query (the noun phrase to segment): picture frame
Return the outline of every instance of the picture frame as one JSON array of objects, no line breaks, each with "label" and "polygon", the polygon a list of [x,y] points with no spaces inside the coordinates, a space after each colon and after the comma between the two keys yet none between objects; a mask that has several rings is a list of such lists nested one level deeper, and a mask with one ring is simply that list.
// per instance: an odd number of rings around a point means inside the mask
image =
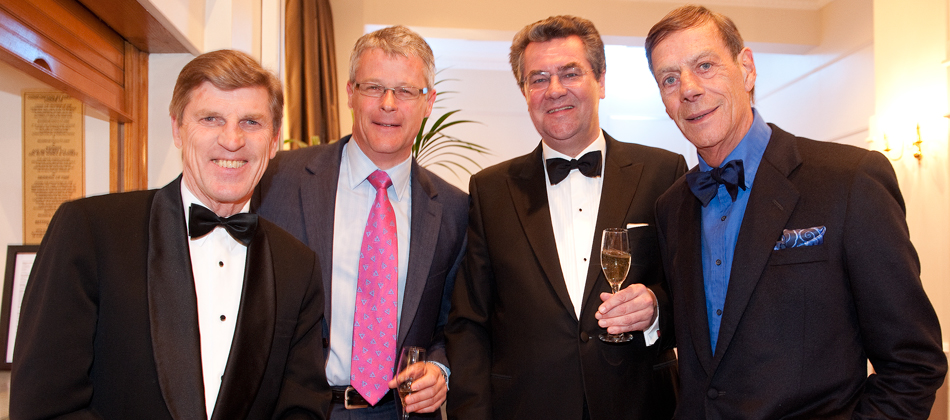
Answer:
[{"label": "picture frame", "polygon": [[13,349],[19,318],[19,312],[26,286],[39,245],[9,245],[7,251],[6,267],[2,295],[2,304],[0,304],[0,347],[4,356],[0,363],[0,370],[10,370],[12,366]]}]

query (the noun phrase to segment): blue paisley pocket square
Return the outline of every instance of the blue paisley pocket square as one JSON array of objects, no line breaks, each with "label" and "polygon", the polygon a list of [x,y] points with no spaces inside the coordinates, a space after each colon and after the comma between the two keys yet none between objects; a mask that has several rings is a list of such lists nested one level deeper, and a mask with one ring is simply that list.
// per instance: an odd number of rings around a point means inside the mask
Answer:
[{"label": "blue paisley pocket square", "polygon": [[826,231],[826,226],[819,226],[817,227],[798,229],[785,229],[781,238],[776,243],[773,250],[778,250],[790,248],[821,245],[823,242],[823,237]]}]

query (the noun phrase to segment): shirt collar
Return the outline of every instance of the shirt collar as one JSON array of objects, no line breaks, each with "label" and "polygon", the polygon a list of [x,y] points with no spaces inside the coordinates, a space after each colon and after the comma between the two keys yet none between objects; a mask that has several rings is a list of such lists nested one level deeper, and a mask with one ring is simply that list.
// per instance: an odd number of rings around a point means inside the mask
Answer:
[{"label": "shirt collar", "polygon": [[562,158],[568,160],[572,160],[584,155],[589,152],[596,151],[600,151],[603,159],[605,155],[606,143],[604,135],[602,130],[598,130],[599,136],[581,152],[577,156],[573,157],[564,154],[555,150],[542,141],[542,157],[544,161],[551,158]]},{"label": "shirt collar", "polygon": [[[751,186],[759,165],[760,164],[772,133],[771,127],[766,123],[757,110],[752,108],[754,118],[749,130],[737,146],[729,154],[723,161],[723,164],[732,160],[741,159],[743,163],[746,185]],[[713,168],[705,162],[703,158],[699,155],[699,169],[702,171],[708,171]]]},{"label": "shirt collar", "polygon": [[[379,168],[368,158],[355,141],[348,141],[343,148],[341,162],[349,169],[342,172],[348,174],[347,182],[351,189],[356,189],[371,174]],[[406,160],[395,166],[384,171],[391,179],[396,196],[396,200],[401,201],[407,197],[410,177],[410,173],[412,157],[410,156]]]}]

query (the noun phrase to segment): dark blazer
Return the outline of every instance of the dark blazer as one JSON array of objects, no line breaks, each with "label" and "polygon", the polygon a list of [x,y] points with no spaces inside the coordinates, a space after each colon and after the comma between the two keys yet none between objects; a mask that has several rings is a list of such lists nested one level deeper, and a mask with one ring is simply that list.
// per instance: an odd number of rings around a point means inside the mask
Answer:
[{"label": "dark blazer", "polygon": [[[449,298],[464,250],[467,213],[467,197],[463,192],[419,165],[413,160],[411,164],[411,219],[408,269],[400,320],[397,348],[412,346],[427,348],[427,359],[450,365],[445,356],[443,328],[448,314]],[[330,323],[331,268],[335,203],[343,145],[351,139],[349,135],[335,143],[279,153],[269,166],[259,186],[253,202],[258,206],[258,213],[282,227],[313,249],[324,263],[322,275],[326,299],[326,325]]]},{"label": "dark blazer", "polygon": [[[684,157],[659,149],[617,141],[605,134],[607,144],[603,187],[580,318],[576,316],[562,274],[551,221],[540,145],[531,153],[481,171],[472,178],[468,252],[459,275],[446,333],[450,359],[453,363],[453,383],[447,399],[450,419],[581,419],[585,402],[592,420],[647,419],[670,418],[675,401],[673,380],[676,374],[676,362],[672,352],[672,315],[660,261],[656,232],[653,224],[655,199],[686,171]],[[630,229],[630,241],[634,257],[626,285],[635,282],[646,284],[659,299],[661,339],[652,346],[646,347],[641,332],[628,344],[606,344],[596,337],[605,330],[598,326],[594,315],[602,302],[599,295],[610,290],[600,267],[601,230],[611,227],[625,227],[629,223],[651,223],[648,227]]]},{"label": "dark blazer", "polygon": [[[196,298],[180,189],[180,177],[162,189],[100,196],[64,203],[53,218],[38,253],[26,291],[21,312],[12,373],[10,410],[12,419],[70,418],[95,419],[205,419],[206,413],[202,376]],[[232,346],[212,420],[283,418],[325,418],[330,396],[319,354],[323,334],[319,326],[323,303],[319,265],[313,253],[284,231],[262,219],[249,247],[244,286]]]},{"label": "dark blazer", "polygon": [[[677,419],[725,419],[926,418],[947,370],[937,317],[921,285],[919,261],[908,235],[903,201],[892,166],[881,154],[858,148],[796,137],[772,125],[772,134],[756,176],[738,238],[715,355],[711,353],[704,295],[700,235],[701,206],[682,178],[658,201],[658,227],[667,277],[673,292],[681,383]],[[799,229],[826,226],[823,245],[772,250],[785,229]],[[866,362],[870,359],[876,372],[868,378]]]}]

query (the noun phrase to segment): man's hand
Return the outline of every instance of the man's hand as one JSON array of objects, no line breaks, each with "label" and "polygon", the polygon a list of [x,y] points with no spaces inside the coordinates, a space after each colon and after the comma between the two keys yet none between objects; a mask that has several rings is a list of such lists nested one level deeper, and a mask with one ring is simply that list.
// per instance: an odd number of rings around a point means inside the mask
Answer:
[{"label": "man's hand", "polygon": [[600,297],[603,302],[595,315],[600,327],[605,328],[609,334],[618,334],[633,331],[640,331],[648,329],[655,318],[656,299],[653,293],[645,286],[641,284],[633,284],[615,294],[601,293]]},{"label": "man's hand", "polygon": [[406,412],[430,413],[438,410],[446,399],[446,384],[441,369],[436,365],[432,363],[421,362],[408,367],[396,378],[388,383],[389,388],[393,389],[410,377],[414,377],[411,387],[412,393],[406,397]]}]

